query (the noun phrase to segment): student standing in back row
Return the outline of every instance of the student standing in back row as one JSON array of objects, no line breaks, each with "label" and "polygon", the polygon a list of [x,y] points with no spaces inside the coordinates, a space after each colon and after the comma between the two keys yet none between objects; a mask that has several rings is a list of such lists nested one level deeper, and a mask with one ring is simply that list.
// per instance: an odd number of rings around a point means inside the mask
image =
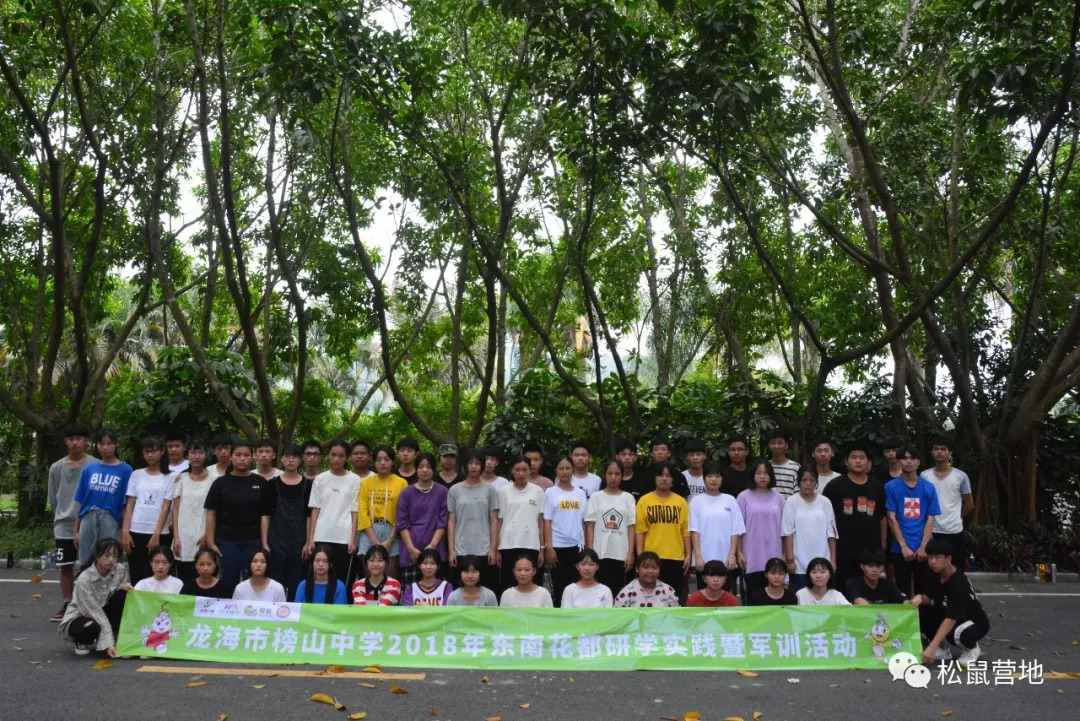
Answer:
[{"label": "student standing in back row", "polygon": [[312,483],[299,472],[302,451],[298,445],[290,444],[282,449],[281,460],[284,471],[272,481],[275,497],[275,509],[271,518],[268,538],[270,554],[268,575],[283,587],[286,598],[292,598],[300,582],[304,577],[304,549],[308,535],[311,510],[309,505]]},{"label": "student standing in back row", "polygon": [[912,598],[924,588],[927,571],[927,556],[926,547],[932,538],[936,516],[940,515],[941,511],[935,487],[931,483],[918,476],[919,454],[916,447],[909,444],[898,453],[903,475],[890,481],[885,486],[887,517],[893,539],[890,548],[890,559],[893,563],[895,579],[902,592]]},{"label": "student standing in back row", "polygon": [[396,446],[396,452],[398,463],[396,474],[407,482],[407,484],[412,485],[416,483],[418,479],[415,462],[419,453],[419,442],[414,438],[409,437],[399,440]]},{"label": "student standing in back row", "polygon": [[401,585],[405,588],[417,580],[419,572],[417,565],[420,555],[424,550],[433,549],[438,552],[440,559],[448,557],[445,536],[448,519],[447,502],[448,491],[444,485],[435,481],[437,462],[433,454],[425,453],[418,456],[416,463],[417,482],[403,490],[398,499],[396,525],[400,534],[401,546],[399,557],[399,569]]},{"label": "student standing in back row", "polygon": [[689,526],[699,589],[705,586],[704,570],[709,561],[723,562],[728,574],[725,580],[729,589],[733,589],[738,573],[737,561],[740,539],[745,530],[742,513],[735,498],[725,492],[721,492],[724,481],[720,464],[710,463],[704,467],[704,479],[706,483],[706,492],[692,497],[689,504],[690,512]]},{"label": "student standing in back row", "polygon": [[356,550],[357,509],[361,480],[355,473],[346,469],[346,460],[349,448],[345,441],[338,440],[331,443],[328,452],[329,470],[319,474],[313,482],[309,503],[311,515],[305,554],[311,556],[317,543],[330,555],[330,564],[338,576],[343,578],[348,576],[352,555]]},{"label": "student standing in back row", "polygon": [[660,580],[675,589],[677,595],[683,587],[685,575],[689,572],[691,557],[691,546],[689,526],[689,507],[685,499],[672,492],[673,477],[681,475],[670,461],[653,464],[651,473],[654,479],[656,490],[643,496],[637,505],[635,526],[636,550],[639,556],[645,552],[654,552],[660,559]]},{"label": "student standing in back row", "polygon": [[923,471],[919,476],[932,484],[937,492],[941,513],[934,521],[933,538],[948,541],[953,549],[953,558],[958,566],[963,567],[969,557],[964,534],[964,519],[973,509],[972,490],[970,480],[966,473],[952,466],[952,441],[942,434],[931,438],[931,454],[935,467]]},{"label": "student standing in back row", "polygon": [[692,439],[687,441],[684,447],[684,451],[688,467],[682,472],[690,492],[688,501],[697,495],[705,493],[706,489],[704,466],[706,458],[706,451],[705,446],[700,440]]},{"label": "student standing in back row", "polygon": [[481,570],[481,585],[494,589],[498,584],[498,521],[499,501],[498,494],[492,486],[482,481],[480,475],[483,465],[483,457],[477,453],[471,453],[466,463],[466,479],[450,488],[447,498],[448,521],[447,528],[450,565],[457,573],[457,557],[462,556],[479,556],[487,559],[487,567]]},{"label": "student standing in back row", "polygon": [[622,479],[619,486],[620,490],[631,495],[635,503],[639,500],[641,496],[653,490],[653,480],[647,477],[647,472],[643,469],[637,467],[638,455],[635,443],[628,438],[618,438],[615,445],[616,455],[620,465],[622,474]]},{"label": "student standing in back row", "polygon": [[609,460],[603,466],[605,488],[589,498],[585,517],[586,527],[586,547],[596,551],[598,567],[596,580],[610,589],[612,599],[620,592],[633,567],[635,543],[636,506],[634,498],[628,493],[621,490],[622,477],[622,461]]},{"label": "student standing in back row", "polygon": [[183,433],[172,431],[165,437],[165,447],[169,473],[175,477],[180,473],[186,471],[190,465],[188,461],[185,457],[186,439]]},{"label": "student standing in back row", "polygon": [[816,441],[813,451],[813,455],[818,481],[817,492],[823,494],[831,481],[842,475],[833,469],[831,464],[835,454],[832,442],[827,437]]},{"label": "student standing in back row", "polygon": [[361,440],[352,442],[350,448],[348,460],[352,471],[362,482],[373,474],[370,467],[372,459],[372,455],[370,447],[367,441]]},{"label": "student standing in back row", "polygon": [[737,499],[741,492],[753,486],[753,470],[748,466],[749,444],[746,438],[740,435],[734,435],[727,440],[727,450],[728,462],[723,474],[723,486],[724,492]]},{"label": "student standing in back row", "polygon": [[544,491],[554,485],[551,479],[541,475],[541,471],[544,459],[543,454],[543,450],[539,443],[531,442],[523,445],[522,454],[529,463],[529,482],[539,487]]},{"label": "student standing in back row", "polygon": [[100,429],[95,436],[95,449],[101,459],[84,467],[74,497],[76,517],[73,530],[73,539],[79,554],[79,566],[81,570],[93,562],[95,545],[100,541],[108,539],[118,540],[126,499],[128,482],[133,471],[130,465],[119,460],[116,455],[118,436],[113,429]]},{"label": "student standing in back row", "polygon": [[[573,485],[573,462],[564,456],[557,460],[555,470],[558,483],[545,492],[544,513],[544,529],[546,549],[546,561],[551,573],[553,600],[560,604],[566,586],[578,580],[575,566],[578,554],[585,544],[584,519],[588,501],[585,491]],[[519,580],[517,572],[514,577]]]},{"label": "student standing in back row", "polygon": [[171,534],[173,539],[172,549],[176,559],[176,576],[185,584],[195,579],[194,561],[197,552],[205,543],[205,500],[212,484],[206,467],[207,455],[205,444],[196,439],[187,444],[188,469],[180,473],[167,494],[158,519],[154,537],[151,541],[152,545],[159,545],[161,535],[167,528],[166,524],[171,516],[172,522]]},{"label": "student standing in back row", "polygon": [[74,537],[75,522],[78,510],[75,503],[75,495],[83,469],[97,459],[85,452],[90,433],[89,428],[81,424],[70,424],[64,428],[64,442],[68,453],[50,466],[48,473],[48,500],[54,515],[55,561],[59,571],[59,581],[64,605],[50,620],[58,624],[62,619],[67,605],[71,601],[75,579],[74,568],[77,558],[77,553]]},{"label": "student standing in back row", "polygon": [[785,500],[798,493],[798,478],[801,467],[799,463],[788,458],[789,440],[785,434],[778,429],[774,429],[766,436],[767,444],[770,455],[769,462],[772,468],[776,481],[776,490]]},{"label": "student standing in back row", "polygon": [[358,539],[353,571],[346,582],[347,587],[351,587],[356,578],[361,578],[367,574],[365,560],[368,549],[374,545],[381,545],[389,552],[387,575],[396,579],[398,575],[400,547],[396,525],[398,498],[409,485],[404,479],[394,473],[394,451],[389,445],[380,445],[375,448],[374,457],[376,473],[363,480],[358,493],[358,510],[357,519]]},{"label": "student standing in back row", "polygon": [[584,491],[587,498],[601,488],[601,478],[588,470],[591,460],[591,449],[582,441],[574,441],[571,445],[571,453],[570,457],[573,467],[573,472],[571,482],[573,486]]},{"label": "student standing in back row", "polygon": [[500,559],[500,584],[499,593],[517,584],[513,574],[513,563],[521,555],[529,555],[537,567],[539,563],[539,550],[543,543],[543,516],[545,492],[537,485],[528,482],[529,464],[525,458],[518,458],[511,467],[513,482],[503,487],[499,492],[499,517],[498,544]]},{"label": "student standing in back row", "polygon": [[885,511],[885,487],[876,479],[868,476],[871,467],[868,446],[860,441],[848,447],[846,455],[847,474],[834,479],[823,494],[831,502],[836,523],[838,536],[836,544],[837,551],[836,588],[844,591],[848,580],[862,576],[860,561],[866,549],[885,550],[888,536],[888,529]]}]

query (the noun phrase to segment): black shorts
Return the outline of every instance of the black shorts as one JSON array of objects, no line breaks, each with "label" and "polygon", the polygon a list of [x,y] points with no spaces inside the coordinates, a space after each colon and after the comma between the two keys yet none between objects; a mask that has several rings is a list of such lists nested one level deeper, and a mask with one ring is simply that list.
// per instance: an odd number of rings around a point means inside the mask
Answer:
[{"label": "black shorts", "polygon": [[76,563],[78,554],[73,539],[55,539],[55,564],[57,567],[70,566]]}]

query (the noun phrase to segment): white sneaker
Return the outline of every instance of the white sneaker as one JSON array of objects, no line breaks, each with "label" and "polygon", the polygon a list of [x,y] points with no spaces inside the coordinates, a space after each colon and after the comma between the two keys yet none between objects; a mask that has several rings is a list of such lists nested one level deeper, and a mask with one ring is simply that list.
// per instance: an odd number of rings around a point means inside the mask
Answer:
[{"label": "white sneaker", "polygon": [[965,667],[975,662],[981,655],[982,651],[977,642],[972,649],[964,650],[960,655],[957,660],[960,665]]},{"label": "white sneaker", "polygon": [[74,651],[76,655],[82,656],[89,655],[91,651],[88,645],[76,642],[74,646]]},{"label": "white sneaker", "polygon": [[953,660],[953,653],[952,648],[947,645],[947,643],[943,642],[934,650],[934,660],[938,662],[945,662]]}]

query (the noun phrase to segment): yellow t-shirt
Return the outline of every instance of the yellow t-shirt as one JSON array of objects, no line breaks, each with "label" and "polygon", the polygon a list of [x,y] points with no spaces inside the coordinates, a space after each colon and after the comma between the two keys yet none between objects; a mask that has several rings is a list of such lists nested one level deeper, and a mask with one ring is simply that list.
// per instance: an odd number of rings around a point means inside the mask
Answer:
[{"label": "yellow t-shirt", "polygon": [[654,491],[641,497],[636,506],[635,532],[645,534],[643,549],[655,553],[665,560],[685,560],[684,539],[689,537],[689,507],[685,499],[673,493],[666,498],[659,498]]},{"label": "yellow t-shirt", "polygon": [[396,515],[398,499],[401,493],[408,485],[407,481],[396,474],[392,474],[384,480],[379,478],[377,474],[372,474],[362,481],[358,496],[357,530],[363,531],[372,526],[373,519],[386,520],[392,525],[396,524]]}]

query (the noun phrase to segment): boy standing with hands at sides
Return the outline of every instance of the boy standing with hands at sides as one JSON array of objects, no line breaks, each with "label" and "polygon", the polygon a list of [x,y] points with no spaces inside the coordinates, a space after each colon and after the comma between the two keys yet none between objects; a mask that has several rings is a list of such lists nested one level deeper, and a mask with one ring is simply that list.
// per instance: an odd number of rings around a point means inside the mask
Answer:
[{"label": "boy standing with hands at sides", "polygon": [[584,491],[587,498],[601,489],[601,478],[588,470],[591,459],[591,449],[582,441],[575,441],[570,445],[571,453],[570,457],[573,467],[571,482],[573,486]]},{"label": "boy standing with hands at sides", "polygon": [[832,442],[824,438],[816,441],[813,451],[813,456],[815,463],[818,481],[817,492],[824,494],[825,490],[830,482],[841,475],[831,467],[831,462],[835,454]]},{"label": "boy standing with hands at sides", "polygon": [[776,480],[775,489],[785,500],[798,492],[798,480],[801,467],[799,463],[788,458],[789,440],[782,431],[777,428],[772,430],[766,438],[770,456],[769,462],[773,469]]},{"label": "boy standing with hands at sides", "polygon": [[64,429],[64,442],[68,453],[50,466],[48,473],[48,500],[54,516],[55,559],[59,572],[63,604],[59,612],[50,618],[51,622],[58,623],[62,620],[67,606],[71,601],[74,585],[74,567],[77,555],[74,530],[78,512],[75,502],[75,495],[84,467],[98,460],[85,452],[90,433],[89,428],[82,424],[69,424]]},{"label": "boy standing with hands at sides", "polygon": [[528,482],[539,486],[543,492],[554,485],[553,481],[549,478],[542,476],[540,472],[543,464],[543,451],[541,445],[532,441],[523,445],[522,454],[529,464],[529,469]]},{"label": "boy standing with hands at sides", "polygon": [[883,484],[902,475],[902,470],[901,465],[897,457],[899,450],[905,446],[905,442],[899,437],[893,436],[885,440],[882,445],[882,450],[885,463],[879,470],[876,476]]},{"label": "boy standing with hands at sides", "polygon": [[302,445],[302,469],[301,473],[306,480],[310,482],[321,472],[322,451],[320,444],[317,441],[309,440]]},{"label": "boy standing with hands at sides", "polygon": [[419,450],[419,443],[415,438],[407,437],[399,441],[396,447],[396,451],[398,463],[397,475],[406,481],[408,485],[412,485],[416,483],[418,479],[415,463]]},{"label": "boy standing with hands at sides", "polygon": [[169,469],[169,473],[175,477],[180,473],[189,469],[189,462],[185,457],[186,439],[182,433],[172,431],[166,436],[165,445]]},{"label": "boy standing with hands at sides", "polygon": [[308,536],[304,551],[305,556],[311,556],[316,544],[326,545],[332,565],[343,577],[347,577],[352,556],[356,550],[356,535],[359,495],[361,480],[355,473],[346,469],[346,459],[350,448],[343,440],[332,441],[328,451],[329,470],[318,474],[312,485],[309,503],[311,510]]},{"label": "boy standing with hands at sides", "polygon": [[94,548],[99,541],[118,538],[127,500],[127,485],[133,470],[130,465],[119,460],[116,455],[118,436],[114,430],[102,428],[95,435],[95,448],[101,460],[87,464],[82,470],[74,498],[76,516],[73,528],[73,541],[79,553],[80,571],[93,561]]},{"label": "boy standing with hands at sides", "polygon": [[962,567],[969,555],[964,535],[964,519],[974,508],[970,478],[961,470],[951,466],[952,451],[950,439],[942,434],[931,438],[931,454],[935,467],[923,471],[919,476],[932,484],[937,492],[942,514],[935,519],[933,538],[945,540],[951,544],[954,562]]},{"label": "boy standing with hands at sides", "polygon": [[888,539],[888,524],[885,511],[886,502],[884,486],[878,480],[868,477],[871,466],[868,444],[854,443],[847,449],[846,462],[848,472],[831,482],[823,495],[832,505],[838,536],[836,543],[837,553],[836,586],[838,590],[845,590],[848,579],[859,578],[862,574],[860,560],[865,549],[885,550]]},{"label": "boy standing with hands at sides", "polygon": [[481,479],[485,482],[492,485],[498,493],[510,483],[508,479],[496,474],[496,469],[500,460],[500,453],[498,449],[494,447],[486,447],[481,450],[484,463],[483,469],[481,473]]},{"label": "boy standing with hands at sides", "polygon": [[622,478],[619,489],[631,495],[635,503],[639,500],[641,496],[653,490],[652,478],[647,478],[647,472],[637,467],[638,455],[635,443],[631,439],[623,437],[616,440],[615,452],[621,468]]},{"label": "boy standing with hands at sides", "polygon": [[898,453],[903,475],[888,482],[885,487],[888,522],[893,538],[890,548],[890,559],[893,563],[895,579],[902,592],[912,598],[924,588],[927,556],[926,547],[932,537],[936,518],[941,512],[936,490],[932,484],[918,476],[919,452],[914,446],[908,445]]},{"label": "boy standing with hands at sides", "polygon": [[214,437],[211,441],[214,454],[215,462],[207,468],[208,474],[208,480],[212,482],[218,477],[226,474],[230,464],[234,440],[232,435],[228,433],[223,433]]},{"label": "boy standing with hands at sides", "polygon": [[723,474],[724,492],[736,498],[743,491],[753,487],[753,471],[748,464],[749,442],[743,435],[734,435],[728,439],[727,444],[728,467]]}]

